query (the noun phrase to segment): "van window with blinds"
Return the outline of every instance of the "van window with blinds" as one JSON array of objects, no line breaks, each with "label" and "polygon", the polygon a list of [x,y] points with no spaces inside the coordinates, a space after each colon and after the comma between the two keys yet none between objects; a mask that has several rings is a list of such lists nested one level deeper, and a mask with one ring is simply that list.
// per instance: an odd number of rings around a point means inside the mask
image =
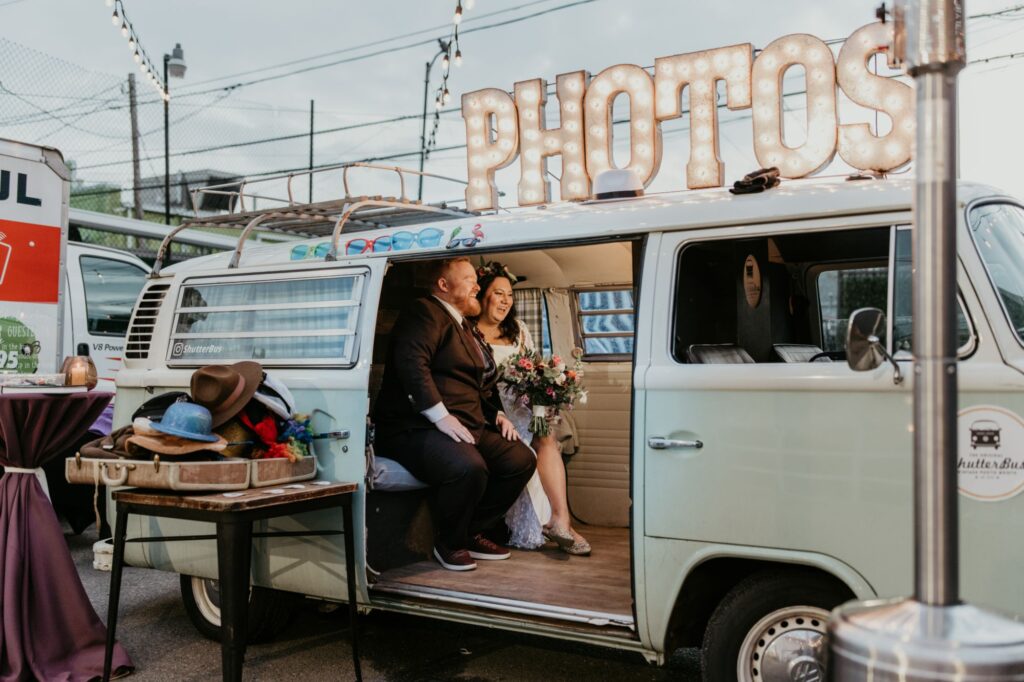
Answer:
[{"label": "van window with blinds", "polygon": [[330,276],[242,281],[226,278],[187,281],[181,290],[175,316],[168,358],[169,365],[187,365],[254,360],[272,366],[303,365],[350,366],[355,362],[356,336],[363,285],[363,274],[330,275]]},{"label": "van window with blinds", "polygon": [[584,353],[584,359],[618,360],[632,355],[635,320],[635,314],[632,288],[626,287],[578,290],[575,293],[577,331]]}]

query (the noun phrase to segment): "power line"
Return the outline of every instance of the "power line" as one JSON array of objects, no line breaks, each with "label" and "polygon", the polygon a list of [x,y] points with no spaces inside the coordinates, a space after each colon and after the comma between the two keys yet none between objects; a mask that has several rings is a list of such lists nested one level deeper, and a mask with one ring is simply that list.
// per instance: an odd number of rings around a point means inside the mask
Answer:
[{"label": "power line", "polygon": [[[179,98],[199,95],[222,90],[232,90],[260,83],[268,82],[323,69],[342,64],[360,61],[384,54],[388,54],[413,48],[436,43],[437,37],[427,39],[394,47],[385,48],[371,52],[325,63],[301,68],[280,74],[273,75],[224,86],[191,92],[187,92],[178,96]],[[575,1],[538,11],[533,13],[495,23],[468,29],[459,33],[463,34],[488,30],[518,23],[559,11],[595,2],[599,0],[575,0]],[[148,100],[141,103],[149,103]]]},{"label": "power line", "polygon": [[[402,39],[443,30],[449,27],[451,23],[447,23],[415,31],[344,48],[293,60],[217,77],[192,83],[179,89],[184,95],[191,88],[209,83],[280,68],[340,54],[348,53],[362,49]],[[472,16],[463,20],[464,24],[490,17],[515,11],[539,4],[554,1],[552,0],[533,0],[533,1],[483,14]]]},{"label": "power line", "polygon": [[973,19],[995,17],[1015,12],[1024,9],[1024,3],[996,11],[985,13],[976,14],[968,16],[968,19]]}]

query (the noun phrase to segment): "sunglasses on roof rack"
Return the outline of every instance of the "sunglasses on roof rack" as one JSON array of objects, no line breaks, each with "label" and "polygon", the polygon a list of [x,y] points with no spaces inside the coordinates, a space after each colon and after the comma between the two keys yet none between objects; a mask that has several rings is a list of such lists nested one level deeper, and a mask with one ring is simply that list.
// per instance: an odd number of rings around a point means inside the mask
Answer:
[{"label": "sunglasses on roof rack", "polygon": [[416,232],[402,231],[387,235],[382,235],[374,239],[354,238],[345,244],[345,255],[357,255],[369,252],[377,253],[382,252],[407,250],[417,245],[424,248],[431,248],[439,245],[443,234],[442,230],[435,228],[427,228]]}]

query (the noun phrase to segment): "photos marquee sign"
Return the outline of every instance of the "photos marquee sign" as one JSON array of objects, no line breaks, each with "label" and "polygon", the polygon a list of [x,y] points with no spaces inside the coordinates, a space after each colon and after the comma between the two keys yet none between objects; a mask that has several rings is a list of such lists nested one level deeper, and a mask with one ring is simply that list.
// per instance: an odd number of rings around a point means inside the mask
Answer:
[{"label": "photos marquee sign", "polygon": [[[682,106],[684,87],[689,93],[690,155],[686,168],[687,188],[722,187],[724,166],[719,155],[717,81],[725,81],[725,105],[732,110],[752,109],[754,155],[762,167],[778,166],[781,177],[800,178],[826,167],[836,154],[856,169],[881,172],[896,169],[910,161],[914,130],[913,93],[907,84],[872,73],[866,64],[871,56],[887,50],[892,37],[892,24],[873,23],[857,30],[845,42],[836,59],[824,41],[806,34],[787,35],[772,42],[756,56],[748,43],[655,59],[654,76],[638,65],[614,65],[593,76],[581,70],[557,76],[555,90],[560,117],[559,128],[545,128],[548,83],[540,78],[515,83],[513,94],[497,88],[477,90],[462,96],[462,114],[466,124],[468,172],[467,207],[473,211],[498,208],[494,173],[520,157],[519,206],[542,204],[551,200],[551,188],[546,178],[548,157],[561,156],[560,196],[562,200],[590,199],[591,179],[613,166],[612,102],[621,94],[629,97],[630,153],[627,168],[635,171],[646,187],[656,177],[662,157],[661,122],[685,116]],[[804,68],[806,79],[806,139],[797,147],[786,145],[782,112],[782,78],[793,65]],[[866,123],[839,123],[837,107],[837,87],[855,104],[887,114],[893,123],[886,135],[875,135]]]}]

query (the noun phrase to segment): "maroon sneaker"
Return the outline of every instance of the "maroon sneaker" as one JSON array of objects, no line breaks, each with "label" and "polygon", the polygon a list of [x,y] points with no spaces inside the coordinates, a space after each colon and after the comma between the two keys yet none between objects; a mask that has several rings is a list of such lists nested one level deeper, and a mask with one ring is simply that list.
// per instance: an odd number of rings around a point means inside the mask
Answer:
[{"label": "maroon sneaker", "polygon": [[507,549],[501,547],[485,537],[481,534],[478,534],[469,541],[468,555],[474,559],[483,560],[502,560],[510,558],[511,552]]},{"label": "maroon sneaker", "polygon": [[433,554],[437,561],[446,569],[454,571],[468,571],[476,569],[476,564],[471,557],[470,552],[464,549],[450,550],[439,544],[435,544],[433,550]]}]

